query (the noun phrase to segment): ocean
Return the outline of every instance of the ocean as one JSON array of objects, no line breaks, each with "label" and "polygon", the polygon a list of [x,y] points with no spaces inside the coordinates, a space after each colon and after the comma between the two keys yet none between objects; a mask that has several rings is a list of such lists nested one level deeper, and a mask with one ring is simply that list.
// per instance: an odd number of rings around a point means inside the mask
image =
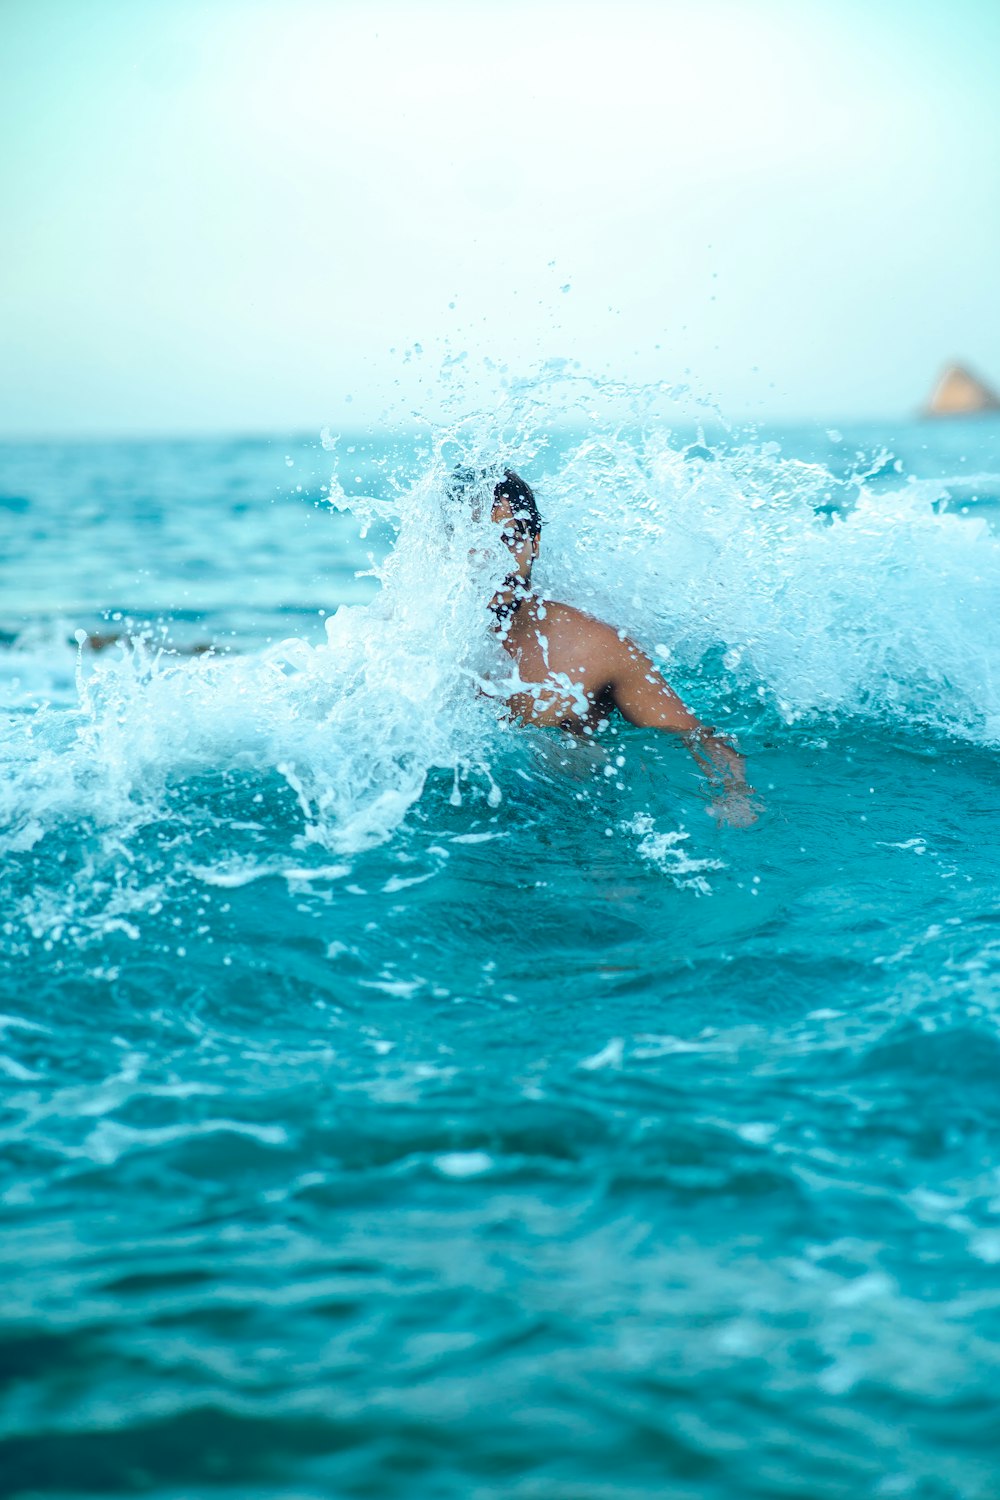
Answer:
[{"label": "ocean", "polygon": [[[993,1500],[1000,1491],[1000,952],[996,753],[1000,737],[1000,425],[990,419],[745,429],[612,417],[603,406],[555,423],[538,391],[503,423],[215,440],[9,443],[0,448],[0,1075],[1,1083],[0,1492],[5,1496],[327,1500],[664,1500]],[[456,460],[511,463],[535,488],[544,520],[537,586],[632,633],[699,717],[738,737],[761,810],[752,827],[718,825],[699,769],[672,738],[617,722],[591,743],[510,723],[490,694],[484,578],[445,494]]]}]

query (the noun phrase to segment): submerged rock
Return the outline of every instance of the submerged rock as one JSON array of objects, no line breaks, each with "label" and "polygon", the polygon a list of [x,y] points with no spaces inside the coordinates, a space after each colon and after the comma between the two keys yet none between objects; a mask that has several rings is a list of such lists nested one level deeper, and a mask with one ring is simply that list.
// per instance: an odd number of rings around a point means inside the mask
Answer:
[{"label": "submerged rock", "polygon": [[946,416],[987,413],[1000,413],[1000,396],[965,367],[958,364],[950,364],[943,371],[921,413],[926,416]]}]

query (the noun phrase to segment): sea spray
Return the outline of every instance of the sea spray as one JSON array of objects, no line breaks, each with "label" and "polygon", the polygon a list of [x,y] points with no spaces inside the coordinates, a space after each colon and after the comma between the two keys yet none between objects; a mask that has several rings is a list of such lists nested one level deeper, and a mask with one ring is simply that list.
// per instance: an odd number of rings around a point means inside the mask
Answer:
[{"label": "sea spray", "polygon": [[158,816],[166,783],[218,768],[279,772],[292,786],[302,808],[306,838],[345,851],[387,837],[419,795],[430,767],[443,766],[488,776],[489,743],[498,717],[490,699],[477,689],[504,660],[490,627],[489,600],[502,582],[509,557],[489,519],[453,505],[448,516],[442,486],[423,483],[410,492],[395,548],[378,571],[383,588],[371,606],[343,606],[327,620],[325,643],[290,638],[251,656],[220,654],[187,659],[157,651],[139,639],[85,670],[81,662],[73,741],[54,757],[46,747],[45,723],[24,726],[55,782],[39,808],[36,761],[6,788],[6,822],[17,829],[29,816],[36,829],[51,818],[78,816],[108,827]]},{"label": "sea spray", "polygon": [[[391,837],[436,767],[502,794],[491,768],[511,733],[501,704],[508,666],[489,627],[488,600],[503,575],[504,551],[482,508],[456,503],[449,484],[457,460],[489,476],[516,462],[536,488],[545,524],[535,578],[538,588],[614,623],[656,654],[668,679],[701,717],[735,726],[860,721],[891,731],[930,730],[988,744],[1000,737],[1000,692],[991,666],[1000,651],[994,593],[1000,543],[982,506],[967,514],[941,502],[948,484],[910,483],[889,464],[854,465],[845,473],[783,455],[777,444],[733,437],[684,441],[661,428],[618,425],[576,440],[538,426],[543,396],[570,393],[578,408],[587,383],[555,373],[546,387],[511,394],[509,409],[441,427],[423,453],[382,470],[378,493],[350,498],[334,478],[327,504],[352,507],[363,529],[382,527],[368,566],[379,590],[370,604],[343,604],[327,618],[325,641],[291,637],[249,654],[211,654],[191,659],[165,654],[154,638],[123,643],[94,659],[81,649],[77,709],[16,717],[4,737],[12,769],[1,794],[8,849],[26,845],[63,817],[123,829],[164,815],[163,789],[187,776],[220,768],[282,775],[295,787],[306,837],[340,853]],[[508,436],[509,448],[498,454],[489,419]]]},{"label": "sea spray", "polygon": [[918,726],[984,743],[1000,741],[1000,689],[992,666],[1000,654],[1000,621],[995,606],[1000,540],[985,516],[942,511],[901,479],[897,487],[876,489],[854,479],[837,479],[824,465],[784,459],[772,443],[682,448],[663,433],[632,437],[618,432],[612,442],[590,438],[569,452],[558,468],[539,477],[539,492],[548,522],[538,584],[623,628],[660,654],[668,679],[675,672],[697,697],[697,709],[707,717],[724,697],[732,697],[744,717],[756,705],[781,722],[857,717],[901,729]]}]

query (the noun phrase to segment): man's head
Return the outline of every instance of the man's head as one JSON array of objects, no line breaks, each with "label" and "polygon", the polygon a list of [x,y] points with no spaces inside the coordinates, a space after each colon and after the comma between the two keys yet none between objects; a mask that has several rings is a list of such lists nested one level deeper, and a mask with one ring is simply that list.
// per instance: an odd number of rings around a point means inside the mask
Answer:
[{"label": "man's head", "polygon": [[505,469],[502,480],[495,485],[490,519],[500,526],[504,542],[511,554],[514,566],[505,581],[505,595],[527,590],[533,564],[538,555],[541,529],[541,520],[533,493],[528,485],[512,470]]},{"label": "man's head", "polygon": [[469,506],[477,517],[492,486],[492,504],[494,509],[505,501],[509,504],[511,516],[525,524],[530,535],[540,536],[542,522],[532,489],[509,467],[501,470],[460,466],[453,471],[446,488],[450,500]]},{"label": "man's head", "polygon": [[535,539],[540,537],[542,522],[532,490],[514,471],[504,468],[502,479],[497,482],[493,491],[493,520],[498,520],[497,511],[498,507],[509,512],[510,517],[517,522],[526,534]]},{"label": "man's head", "polygon": [[[513,593],[520,583],[522,590],[528,587],[533,562],[538,555],[542,522],[532,489],[513,471],[505,468],[500,479],[493,483],[490,520],[501,528],[502,539],[513,557],[515,566],[505,580],[504,595]],[[482,507],[488,493],[491,476],[488,471],[460,467],[452,476],[449,491],[451,498]]]}]

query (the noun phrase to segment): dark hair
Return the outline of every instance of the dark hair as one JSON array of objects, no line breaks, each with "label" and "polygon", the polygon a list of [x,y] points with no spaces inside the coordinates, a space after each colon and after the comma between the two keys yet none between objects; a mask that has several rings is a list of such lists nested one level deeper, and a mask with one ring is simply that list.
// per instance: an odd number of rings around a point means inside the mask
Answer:
[{"label": "dark hair", "polygon": [[[512,470],[506,467],[502,470],[503,478],[496,483],[493,490],[493,499],[495,503],[505,499],[509,502],[514,519],[526,522],[533,536],[539,535],[542,528],[542,521],[532,489]],[[490,477],[490,470],[459,467],[454,470],[448,486],[448,493],[452,499],[463,500],[474,487],[480,485]]]},{"label": "dark hair", "polygon": [[533,491],[513,470],[504,469],[504,479],[496,484],[494,491],[494,501],[508,500],[514,518],[527,521],[532,535],[537,535],[541,532],[542,522]]}]

